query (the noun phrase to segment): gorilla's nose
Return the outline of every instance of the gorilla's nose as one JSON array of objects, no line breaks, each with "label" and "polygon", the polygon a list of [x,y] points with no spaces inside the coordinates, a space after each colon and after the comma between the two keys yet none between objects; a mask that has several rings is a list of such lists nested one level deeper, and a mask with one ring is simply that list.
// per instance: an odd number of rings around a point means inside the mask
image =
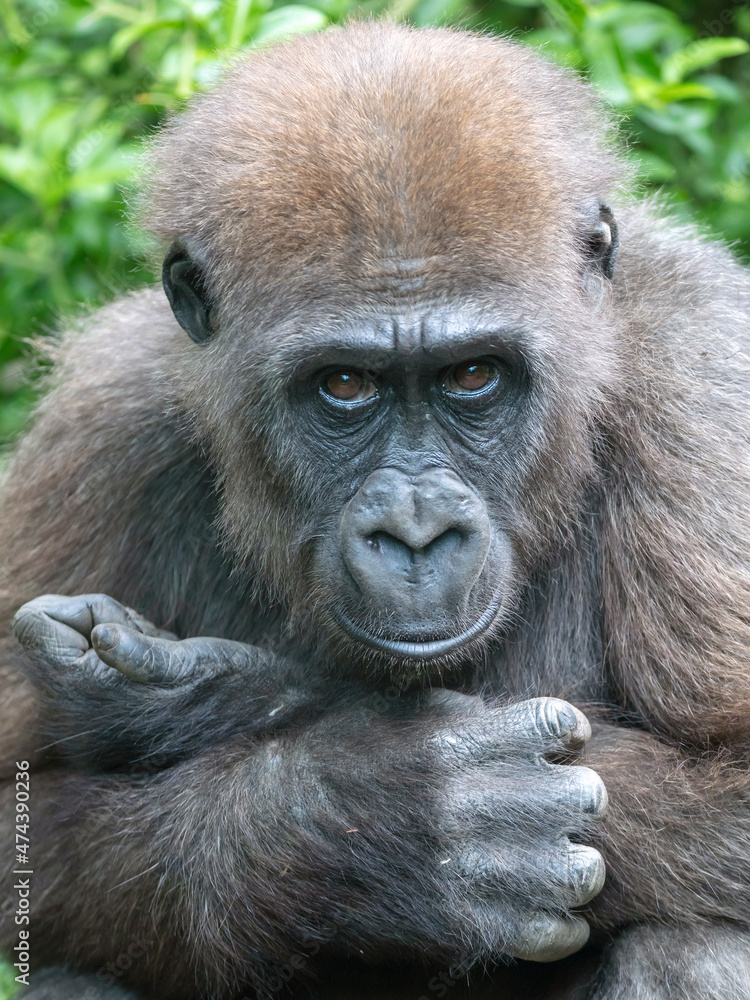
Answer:
[{"label": "gorilla's nose", "polygon": [[383,468],[371,474],[346,508],[341,521],[341,542],[344,561],[371,610],[387,614],[392,621],[420,628],[430,618],[451,618],[460,612],[485,563],[490,543],[490,525],[484,502],[449,469],[431,469],[413,476],[393,468]]}]

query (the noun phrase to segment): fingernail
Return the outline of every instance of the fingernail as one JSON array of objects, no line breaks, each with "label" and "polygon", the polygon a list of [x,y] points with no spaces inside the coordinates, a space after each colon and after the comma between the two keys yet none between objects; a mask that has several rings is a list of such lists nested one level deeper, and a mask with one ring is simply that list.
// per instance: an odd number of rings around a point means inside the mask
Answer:
[{"label": "fingernail", "polygon": [[118,645],[120,636],[118,630],[114,628],[105,626],[99,626],[96,631],[95,640],[95,645],[104,650],[110,650]]}]

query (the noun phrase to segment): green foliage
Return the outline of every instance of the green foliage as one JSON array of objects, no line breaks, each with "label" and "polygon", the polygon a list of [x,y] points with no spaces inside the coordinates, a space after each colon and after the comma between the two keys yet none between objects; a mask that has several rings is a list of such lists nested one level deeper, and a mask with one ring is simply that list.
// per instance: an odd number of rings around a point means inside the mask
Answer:
[{"label": "green foliage", "polygon": [[[680,211],[695,213],[709,228],[750,250],[750,62],[748,58],[749,6],[720,0],[668,0],[662,3],[604,0],[314,0],[304,4],[257,0],[0,0],[0,439],[11,439],[22,425],[31,400],[25,339],[51,329],[70,313],[153,277],[144,268],[138,237],[124,226],[125,208],[141,143],[164,116],[196,91],[209,85],[236,51],[263,45],[290,33],[315,30],[352,15],[382,14],[418,24],[449,23],[517,33],[527,44],[543,46],[551,57],[591,76],[620,117],[645,188],[663,186]],[[0,1000],[12,995],[13,974],[0,966]]]},{"label": "green foliage", "polygon": [[[559,61],[585,72],[622,116],[624,129],[631,141],[631,152],[646,186],[664,186],[681,210],[698,214],[712,230],[750,249],[750,182],[747,159],[750,154],[749,59],[750,46],[744,38],[711,36],[679,18],[667,5],[637,2],[585,4],[577,0],[547,0],[547,9],[567,8],[556,24],[530,31],[528,41],[544,44]],[[750,17],[746,9],[733,11],[735,28],[750,33]],[[723,26],[720,21],[703,21],[701,27]]]},{"label": "green foliage", "polygon": [[250,49],[295,32],[316,30],[346,17],[379,14],[423,24],[447,22],[518,33],[529,44],[542,45],[550,56],[589,75],[621,116],[645,185],[664,185],[679,205],[689,205],[716,231],[750,246],[750,121],[747,44],[741,37],[721,37],[719,33],[746,34],[750,24],[746,6],[731,11],[730,25],[722,7],[714,21],[699,22],[712,5],[675,0],[673,4],[571,0],[353,0],[312,0],[304,5],[265,0],[0,0],[0,215],[0,439],[11,439],[22,425],[31,397],[26,340],[52,328],[74,311],[153,277],[145,269],[137,235],[125,227],[125,209],[141,144],[163,117],[196,91],[210,85],[237,50]]},{"label": "green foliage", "polygon": [[10,1000],[10,998],[15,997],[21,987],[15,982],[14,973],[15,970],[8,964],[4,963],[0,963],[0,1000]]}]

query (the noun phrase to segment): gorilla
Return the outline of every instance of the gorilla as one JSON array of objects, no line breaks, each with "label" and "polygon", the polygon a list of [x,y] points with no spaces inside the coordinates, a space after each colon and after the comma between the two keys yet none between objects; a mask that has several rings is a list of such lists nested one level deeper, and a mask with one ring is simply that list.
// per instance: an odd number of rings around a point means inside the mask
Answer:
[{"label": "gorilla", "polygon": [[376,22],[348,25],[254,54],[165,128],[151,148],[140,215],[163,259],[163,283],[109,304],[56,346],[53,382],[4,479],[2,515],[4,841],[9,862],[0,938],[32,1000],[234,1000],[273,997],[554,1000],[748,1000],[750,977],[750,277],[725,248],[673,223],[659,203],[636,200],[606,114],[583,82],[511,41],[447,29],[419,30]]}]

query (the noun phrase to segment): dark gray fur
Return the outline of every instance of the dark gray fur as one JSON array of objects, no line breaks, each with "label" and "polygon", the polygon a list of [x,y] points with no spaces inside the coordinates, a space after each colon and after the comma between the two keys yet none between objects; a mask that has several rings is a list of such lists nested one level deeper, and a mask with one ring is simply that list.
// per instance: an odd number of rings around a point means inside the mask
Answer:
[{"label": "dark gray fur", "polygon": [[[299,40],[255,56],[166,130],[155,146],[143,217],[163,251],[179,245],[192,261],[166,278],[198,291],[174,320],[162,290],[148,289],[107,306],[61,343],[51,387],[5,478],[0,530],[4,622],[3,843],[11,844],[16,761],[32,762],[33,912],[34,1000],[129,989],[154,1000],[280,995],[514,998],[529,1000],[746,1000],[750,995],[750,669],[750,277],[727,250],[672,222],[657,203],[628,200],[606,119],[585,85],[517,45],[487,37],[367,23]],[[503,597],[494,624],[459,650],[423,662],[359,645],[336,624],[339,606],[370,632],[389,630],[341,569],[340,518],[369,475],[383,468],[440,468],[468,483],[486,510],[494,541],[461,613],[425,607],[390,631],[412,638],[469,626],[495,591]],[[387,330],[392,392],[370,425],[339,431],[305,394],[304,359],[339,358]],[[418,382],[433,349],[459,344],[469,331],[507,360],[507,389],[492,410],[448,418],[439,382]],[[17,932],[12,893],[2,908],[0,941],[10,950]],[[135,947],[139,956],[109,984],[103,971]],[[589,925],[592,939],[581,951],[546,965],[507,956],[558,957],[582,945]],[[539,913],[551,923],[532,940]]]}]

